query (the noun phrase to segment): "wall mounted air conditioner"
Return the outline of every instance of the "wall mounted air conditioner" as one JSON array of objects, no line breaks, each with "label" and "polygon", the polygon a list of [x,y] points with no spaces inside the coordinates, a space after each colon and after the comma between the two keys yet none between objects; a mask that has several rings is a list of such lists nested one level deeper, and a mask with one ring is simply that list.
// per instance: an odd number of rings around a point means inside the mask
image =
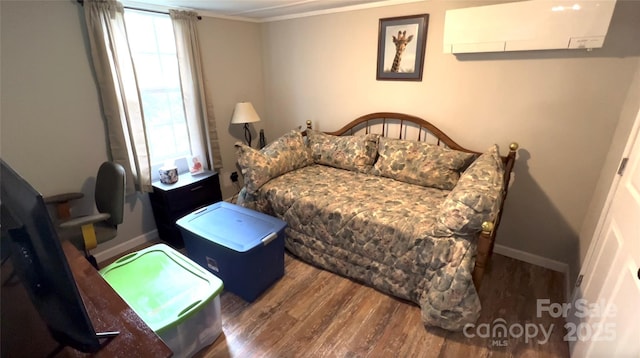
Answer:
[{"label": "wall mounted air conditioner", "polygon": [[443,49],[444,53],[464,53],[564,49],[589,49],[602,47],[617,0],[581,0],[567,1],[545,0],[530,0],[517,2],[450,10],[446,11],[445,19]]}]

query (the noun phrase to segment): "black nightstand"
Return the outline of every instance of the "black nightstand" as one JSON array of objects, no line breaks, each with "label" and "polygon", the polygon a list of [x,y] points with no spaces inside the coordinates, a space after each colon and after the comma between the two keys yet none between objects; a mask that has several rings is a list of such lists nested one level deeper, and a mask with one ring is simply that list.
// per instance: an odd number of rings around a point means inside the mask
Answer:
[{"label": "black nightstand", "polygon": [[149,193],[150,199],[155,220],[160,238],[175,248],[183,248],[184,244],[180,232],[175,223],[178,219],[200,208],[222,200],[222,196],[219,181],[219,177],[217,173],[207,171],[204,173],[192,176],[189,172],[180,174],[178,182],[174,184],[164,184],[159,181],[153,182],[153,192]]}]

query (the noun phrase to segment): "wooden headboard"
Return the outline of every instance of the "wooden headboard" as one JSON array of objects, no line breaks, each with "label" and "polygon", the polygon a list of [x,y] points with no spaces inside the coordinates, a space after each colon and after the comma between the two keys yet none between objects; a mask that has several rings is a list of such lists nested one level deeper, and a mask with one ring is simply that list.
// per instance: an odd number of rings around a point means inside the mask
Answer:
[{"label": "wooden headboard", "polygon": [[[327,134],[340,136],[345,135],[353,135],[373,133],[378,133],[385,137],[420,141],[460,151],[479,154],[480,152],[468,149],[460,145],[435,126],[422,118],[402,113],[386,112],[377,112],[358,117],[340,129],[332,132],[324,132]],[[505,201],[508,191],[512,172],[518,148],[518,143],[510,143],[508,155],[501,157],[505,167],[504,184],[504,189],[499,210],[494,221],[483,223],[481,232],[478,237],[476,262],[473,274],[474,284],[478,290],[487,264],[493,252],[496,233],[499,226]],[[306,122],[308,130],[312,128],[311,120]]]},{"label": "wooden headboard", "polygon": [[328,132],[328,134],[339,135],[351,135],[361,133],[378,133],[385,137],[391,137],[399,139],[404,139],[421,141],[461,151],[477,153],[461,146],[440,130],[427,121],[418,117],[400,113],[384,112],[378,112],[365,115],[354,120],[342,128],[334,132]]}]

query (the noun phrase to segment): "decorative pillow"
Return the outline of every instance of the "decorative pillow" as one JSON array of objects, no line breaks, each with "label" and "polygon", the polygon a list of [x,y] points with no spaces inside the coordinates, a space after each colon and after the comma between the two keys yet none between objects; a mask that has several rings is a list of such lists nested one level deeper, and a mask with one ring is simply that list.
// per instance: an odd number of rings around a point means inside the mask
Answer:
[{"label": "decorative pillow", "polygon": [[314,162],[320,164],[331,166],[338,168],[366,173],[370,171],[376,157],[377,142],[379,135],[375,134],[369,134],[362,136],[336,136],[327,134],[312,130],[307,130],[308,144]]},{"label": "decorative pillow", "polygon": [[449,194],[441,206],[438,221],[446,230],[459,234],[475,233],[481,230],[481,226],[484,221],[493,221],[501,202],[501,195],[504,188],[504,166],[498,152],[498,147],[494,145],[474,161],[461,176],[457,184]]},{"label": "decorative pillow", "polygon": [[296,169],[301,168],[313,163],[308,149],[305,145],[302,136],[300,132],[293,130],[266,146],[261,150],[257,150],[239,142],[235,144],[239,165],[244,178],[244,183],[248,193],[253,194],[264,184],[270,180],[283,174]]},{"label": "decorative pillow", "polygon": [[245,185],[240,191],[236,200],[235,204],[240,206],[254,210],[256,210],[256,195],[247,193],[247,189]]},{"label": "decorative pillow", "polygon": [[476,156],[475,154],[453,150],[419,141],[384,138],[379,139],[378,151],[379,157],[372,170],[372,174],[391,178],[396,180],[418,185],[448,190],[452,189],[458,181],[460,174]]}]

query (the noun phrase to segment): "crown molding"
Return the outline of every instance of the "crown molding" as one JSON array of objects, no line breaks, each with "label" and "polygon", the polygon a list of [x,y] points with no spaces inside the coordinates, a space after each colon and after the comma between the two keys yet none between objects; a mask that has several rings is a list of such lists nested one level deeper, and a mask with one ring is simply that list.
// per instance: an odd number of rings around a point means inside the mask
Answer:
[{"label": "crown molding", "polygon": [[263,23],[287,20],[307,17],[323,15],[368,9],[373,8],[392,6],[420,2],[425,2],[428,0],[387,0],[385,1],[381,1],[370,3],[361,4],[342,7],[322,10],[311,11],[288,15],[277,16],[260,19],[258,22]]},{"label": "crown molding", "polygon": [[[304,12],[294,14],[262,18],[253,18],[244,16],[226,15],[211,11],[201,10],[176,6],[170,6],[151,4],[144,2],[122,0],[123,5],[143,9],[155,11],[167,12],[171,9],[193,11],[197,12],[199,16],[254,23],[266,23],[307,17],[323,15],[382,7],[392,6],[420,2],[425,2],[428,0],[389,0],[341,7],[329,9]],[[260,9],[251,12],[255,12],[266,9]],[[275,8],[285,7],[280,6]],[[245,11],[244,13],[250,13]]]}]

